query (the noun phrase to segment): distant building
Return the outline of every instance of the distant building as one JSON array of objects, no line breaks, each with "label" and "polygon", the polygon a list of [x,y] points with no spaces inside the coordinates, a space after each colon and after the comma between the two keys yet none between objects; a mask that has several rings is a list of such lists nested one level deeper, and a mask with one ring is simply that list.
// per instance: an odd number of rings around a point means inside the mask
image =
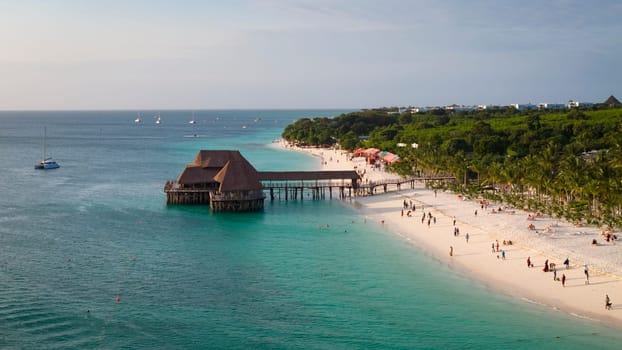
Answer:
[{"label": "distant building", "polygon": [[538,105],[538,109],[562,109],[566,108],[566,106],[565,104],[553,103],[539,103]]},{"label": "distant building", "polygon": [[603,102],[605,104],[611,106],[618,106],[622,105],[622,104],[615,96],[611,95],[608,99]]},{"label": "distant building", "polygon": [[470,111],[475,110],[475,107],[471,106],[458,105],[454,104],[445,107],[445,110],[452,111]]},{"label": "distant building", "polygon": [[510,106],[520,111],[536,109],[538,107],[530,103],[528,104],[511,104]]},{"label": "distant building", "polygon": [[587,102],[582,102],[571,100],[567,103],[567,108],[572,108],[585,107],[589,107],[593,106],[593,103]]}]

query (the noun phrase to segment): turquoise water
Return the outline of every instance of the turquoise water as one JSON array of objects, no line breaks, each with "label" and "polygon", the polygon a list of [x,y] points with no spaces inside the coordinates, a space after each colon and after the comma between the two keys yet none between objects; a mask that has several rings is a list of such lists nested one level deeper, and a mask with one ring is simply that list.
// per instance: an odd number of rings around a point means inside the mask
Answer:
[{"label": "turquoise water", "polygon": [[[297,118],[334,115],[341,111],[195,111],[197,125],[189,125],[190,111],[160,111],[163,123],[157,127],[151,118],[156,112],[144,112],[142,125],[134,125],[135,112],[0,112],[0,249],[0,349],[133,348],[170,349],[222,348],[283,349],[428,349],[441,348],[496,349],[503,347],[515,349],[550,348],[556,349],[616,348],[622,338],[614,329],[494,292],[376,225],[364,221],[352,208],[338,201],[267,201],[264,213],[212,214],[206,206],[166,207],[163,182],[176,177],[186,163],[190,163],[199,149],[238,149],[259,170],[315,169],[317,162],[303,154],[281,150],[270,145],[286,125]],[[47,126],[47,151],[61,164],[61,169],[35,172],[32,165],[40,159],[43,126]]]}]

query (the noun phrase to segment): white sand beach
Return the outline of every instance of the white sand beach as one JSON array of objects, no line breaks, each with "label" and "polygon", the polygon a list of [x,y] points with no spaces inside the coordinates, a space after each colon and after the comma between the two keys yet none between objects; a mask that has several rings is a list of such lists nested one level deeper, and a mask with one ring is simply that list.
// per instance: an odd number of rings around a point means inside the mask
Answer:
[{"label": "white sand beach", "polygon": [[[352,198],[352,204],[366,216],[368,224],[375,224],[396,234],[456,269],[460,273],[468,274],[495,289],[523,299],[527,302],[539,303],[579,317],[589,318],[613,327],[622,328],[622,242],[606,242],[598,227],[577,227],[563,220],[540,215],[528,221],[529,212],[493,203],[484,208],[476,201],[464,200],[454,193],[430,190],[419,184],[418,187],[402,186],[402,190],[379,193],[373,196]],[[399,177],[365,165],[364,158],[355,158],[349,162],[346,152],[327,149],[312,148],[304,149],[287,147],[318,157],[324,170],[365,170],[365,177],[369,182]],[[543,267],[547,259],[556,265],[556,272],[544,272]],[[408,216],[408,209],[403,209],[404,201],[410,206],[411,200],[417,209]],[[610,297],[612,309],[605,309],[605,295]],[[568,269],[562,264],[567,257],[571,261]],[[585,264],[589,272],[589,284],[584,273]],[[459,235],[454,234],[454,228],[459,228]],[[529,257],[533,267],[526,265]],[[598,245],[591,244],[593,239],[597,239]],[[565,275],[565,287],[560,281]],[[428,224],[429,212],[433,217]],[[536,229],[527,228],[532,223]],[[498,240],[499,251],[495,248]],[[512,245],[502,243],[512,241]]]}]

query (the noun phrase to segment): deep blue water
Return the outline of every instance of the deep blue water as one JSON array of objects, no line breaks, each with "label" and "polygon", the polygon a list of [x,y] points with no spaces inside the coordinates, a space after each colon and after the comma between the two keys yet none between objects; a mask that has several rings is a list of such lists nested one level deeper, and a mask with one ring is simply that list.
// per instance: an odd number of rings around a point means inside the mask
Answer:
[{"label": "deep blue water", "polygon": [[[143,123],[134,126],[134,111],[78,112],[0,112],[0,349],[58,348],[239,349],[425,349],[442,348],[497,349],[503,347],[515,349],[550,348],[554,349],[617,348],[622,338],[614,329],[494,292],[374,224],[366,223],[348,204],[337,201],[267,201],[264,213],[214,214],[202,206],[165,206],[164,181],[175,178],[200,149],[238,149],[259,170],[310,170],[318,167],[317,161],[299,153],[280,150],[271,145],[287,124],[299,118],[336,115],[342,111],[195,111],[196,125],[190,125],[191,111],[161,111],[162,125],[154,124],[155,111],[143,112]],[[36,171],[33,166],[40,158],[43,127],[47,128],[47,152],[61,164],[60,170]]]}]

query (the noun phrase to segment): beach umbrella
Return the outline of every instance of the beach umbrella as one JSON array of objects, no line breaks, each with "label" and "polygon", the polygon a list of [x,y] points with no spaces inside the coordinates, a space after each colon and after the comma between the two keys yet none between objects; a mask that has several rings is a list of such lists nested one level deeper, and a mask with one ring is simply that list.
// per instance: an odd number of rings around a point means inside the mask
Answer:
[{"label": "beach umbrella", "polygon": [[355,150],[353,156],[355,157],[359,156],[365,152],[365,149],[363,148],[359,148]]}]

